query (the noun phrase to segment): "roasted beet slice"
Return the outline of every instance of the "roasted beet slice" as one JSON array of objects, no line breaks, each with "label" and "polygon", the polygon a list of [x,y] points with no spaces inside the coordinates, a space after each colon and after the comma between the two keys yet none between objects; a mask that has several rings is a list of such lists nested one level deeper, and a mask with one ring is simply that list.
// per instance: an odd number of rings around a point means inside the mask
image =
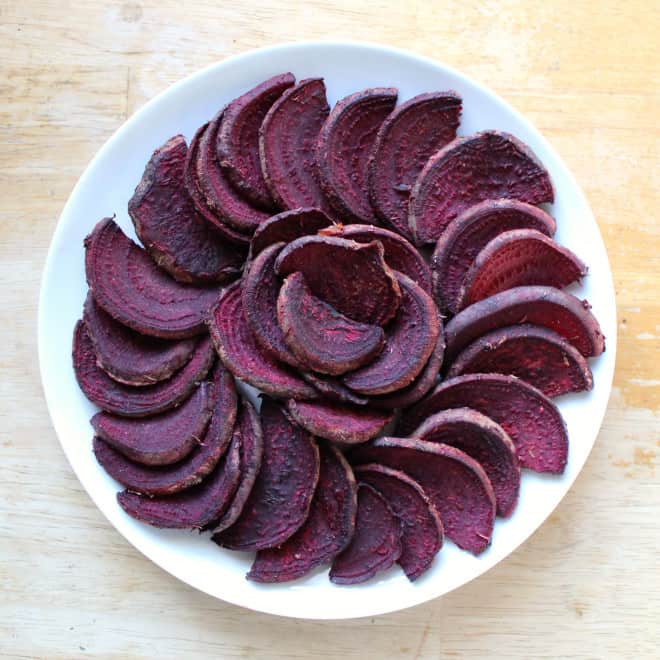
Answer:
[{"label": "roasted beet slice", "polygon": [[328,400],[336,402],[347,403],[362,406],[369,403],[369,399],[353,392],[345,386],[339,379],[329,376],[323,376],[309,372],[302,372],[301,374],[305,380],[309,383],[321,394]]},{"label": "roasted beet slice", "polygon": [[371,203],[378,216],[397,231],[405,236],[410,236],[408,221],[408,202],[411,189],[426,162],[433,154],[455,138],[460,119],[462,105],[460,96],[453,91],[422,93],[399,105],[385,120],[378,131],[369,164],[369,188]]},{"label": "roasted beet slice", "polygon": [[554,236],[556,224],[553,218],[540,208],[515,200],[501,199],[499,200],[487,200],[468,208],[449,224],[438,240],[431,261],[434,295],[441,309],[453,313],[457,312],[457,298],[466,273],[479,252],[494,238],[503,232],[518,229],[534,229],[548,236]]},{"label": "roasted beet slice", "polygon": [[288,276],[280,289],[277,301],[277,319],[287,345],[298,359],[308,368],[324,374],[340,375],[357,368],[372,361],[382,350],[386,338],[381,326],[356,322],[341,314],[331,306],[313,295],[300,272],[295,272]]},{"label": "roasted beet slice", "polygon": [[364,244],[340,238],[321,236],[306,236],[294,240],[283,249],[276,262],[276,270],[282,278],[296,271],[301,271],[312,293],[331,305],[339,312],[359,322],[381,325],[385,325],[396,313],[401,296],[396,277],[385,262],[382,244],[376,241]]},{"label": "roasted beet slice", "polygon": [[370,155],[379,129],[396,104],[397,90],[393,88],[373,88],[354,93],[342,99],[334,106],[319,133],[316,153],[320,183],[324,193],[341,217],[360,222],[371,223],[376,221],[369,197],[368,170]]},{"label": "roasted beet slice", "polygon": [[459,547],[478,555],[490,545],[495,515],[495,496],[489,479],[477,461],[458,449],[446,445],[414,439],[380,438],[371,443],[356,447],[348,457],[351,464],[377,463],[405,472],[421,486],[439,513],[443,524],[445,535]]},{"label": "roasted beet slice", "polygon": [[357,498],[357,511],[355,529],[352,539],[344,551],[336,557],[332,565],[329,576],[332,583],[348,585],[362,583],[373,577],[377,573],[388,569],[400,558],[402,551],[401,537],[402,533],[401,522],[381,495],[369,485],[360,483],[358,487]]},{"label": "roasted beet slice", "polygon": [[587,269],[583,262],[572,252],[536,230],[522,229],[504,232],[492,240],[480,251],[465,275],[457,300],[457,310],[509,288],[527,285],[543,285],[562,288],[586,275]]},{"label": "roasted beet slice", "polygon": [[264,445],[262,464],[255,483],[239,518],[231,527],[213,536],[213,540],[222,546],[237,550],[258,550],[279,546],[296,532],[306,520],[319,475],[319,450],[312,436],[299,427],[290,423],[280,406],[268,398],[262,400],[261,417]]},{"label": "roasted beet slice", "polygon": [[284,91],[295,83],[295,77],[290,72],[273,77],[261,83],[249,91],[235,99],[225,108],[221,127],[217,136],[217,156],[220,164],[234,188],[255,206],[271,211],[275,205],[267,187],[261,169],[259,154],[259,129],[267,112]]},{"label": "roasted beet slice", "polygon": [[345,549],[353,536],[357,509],[357,487],[352,470],[341,453],[331,446],[321,445],[319,478],[307,519],[301,528],[279,547],[259,551],[247,577],[257,582],[276,583],[292,580],[305,576],[314,568],[330,560]]},{"label": "roasted beet slice", "polygon": [[409,225],[416,242],[420,244],[432,243],[439,238],[449,223],[467,208],[487,199],[510,198],[534,204],[554,201],[554,191],[548,172],[530,149],[515,137],[507,133],[496,131],[485,131],[469,136],[457,138],[431,157],[420,173],[412,189],[409,204]]},{"label": "roasted beet slice", "polygon": [[569,343],[555,332],[542,327],[528,324],[500,328],[484,335],[467,346],[452,363],[448,373],[448,377],[471,373],[498,373],[516,376],[532,384],[548,396],[553,397],[570,392],[576,392],[593,389],[593,377],[586,359]]},{"label": "roasted beet slice", "polygon": [[289,398],[314,399],[317,395],[315,389],[307,383],[288,367],[275,359],[256,342],[244,314],[242,301],[240,281],[226,288],[211,315],[210,332],[217,351],[226,367],[238,378],[268,394],[277,398]]},{"label": "roasted beet slice", "polygon": [[400,273],[396,273],[402,296],[397,316],[388,329],[386,335],[386,345],[379,357],[368,365],[343,376],[343,383],[356,392],[367,395],[388,394],[408,386],[421,373],[435,348],[441,331],[441,323],[434,303],[430,296],[409,278]]},{"label": "roasted beet slice", "polygon": [[375,464],[367,464],[356,468],[355,473],[360,482],[368,484],[379,492],[402,523],[402,551],[398,561],[410,581],[414,581],[428,569],[443,543],[444,533],[440,515],[419,484],[403,472]]}]

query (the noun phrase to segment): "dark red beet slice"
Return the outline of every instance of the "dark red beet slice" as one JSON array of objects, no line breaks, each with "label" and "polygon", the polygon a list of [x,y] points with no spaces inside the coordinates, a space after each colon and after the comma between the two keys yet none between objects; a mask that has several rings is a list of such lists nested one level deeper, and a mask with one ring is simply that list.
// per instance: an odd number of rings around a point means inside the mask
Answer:
[{"label": "dark red beet slice", "polygon": [[292,370],[276,360],[256,342],[244,314],[242,302],[240,281],[226,288],[211,315],[210,332],[217,351],[226,367],[238,378],[264,392],[277,398],[290,398],[313,399],[317,397],[316,391]]},{"label": "dark red beet slice", "polygon": [[466,209],[485,199],[510,198],[534,204],[554,201],[554,190],[548,173],[533,152],[518,139],[507,133],[496,131],[486,131],[469,136],[457,138],[431,157],[420,173],[412,190],[409,203],[409,225],[417,244],[431,243],[438,239],[450,222]]},{"label": "dark red beet slice", "polygon": [[385,120],[378,131],[369,164],[369,189],[371,202],[378,216],[397,231],[407,237],[411,234],[408,223],[408,202],[411,189],[426,162],[433,154],[455,138],[459,123],[462,105],[460,96],[452,91],[419,94],[398,106]]},{"label": "dark red beet slice", "polygon": [[369,159],[378,130],[396,104],[397,90],[393,88],[373,88],[354,93],[339,101],[331,111],[319,134],[316,153],[320,184],[324,193],[340,216],[360,222],[371,223],[376,221],[369,197],[368,172]]},{"label": "dark red beet slice", "polygon": [[443,524],[445,535],[459,547],[478,555],[490,545],[495,515],[495,497],[490,481],[479,463],[460,450],[446,445],[414,439],[380,438],[369,444],[356,447],[348,457],[351,464],[377,463],[405,472],[421,486],[439,513]]},{"label": "dark red beet slice", "polygon": [[584,357],[570,344],[558,334],[545,328],[528,324],[500,328],[484,335],[467,346],[452,363],[448,373],[448,377],[471,373],[501,373],[515,376],[532,384],[548,396],[553,397],[570,392],[576,392],[593,389],[593,379],[591,371]]},{"label": "dark red beet slice", "polygon": [[279,546],[296,532],[306,520],[319,475],[319,449],[311,435],[289,422],[281,407],[264,397],[261,409],[261,418],[264,446],[261,468],[255,483],[239,518],[231,527],[213,536],[213,540],[220,545],[231,549],[251,551]]},{"label": "dark red beet slice", "polygon": [[246,578],[259,582],[278,583],[296,579],[305,576],[314,568],[330,560],[345,549],[353,536],[357,509],[357,487],[352,470],[341,453],[331,446],[321,445],[319,481],[311,504],[309,514],[303,526],[280,547],[260,550]]},{"label": "dark red beet slice", "polygon": [[360,483],[358,487],[357,498],[357,513],[354,533],[351,541],[347,548],[335,558],[329,574],[330,580],[335,583],[348,585],[362,583],[373,577],[376,573],[389,569],[399,558],[402,552],[401,536],[402,534],[401,523],[382,496],[369,485]]},{"label": "dark red beet slice", "polygon": [[287,345],[298,359],[308,368],[324,374],[340,375],[357,368],[373,360],[382,350],[386,338],[381,326],[359,323],[337,312],[332,306],[313,296],[301,272],[295,272],[288,276],[280,289],[277,301],[277,319]]},{"label": "dark red beet slice", "polygon": [[355,473],[360,482],[368,484],[379,492],[402,523],[402,551],[398,561],[410,581],[414,581],[428,569],[443,543],[444,533],[439,513],[426,495],[420,485],[403,472],[375,464],[369,464],[355,468]]},{"label": "dark red beet slice", "polygon": [[327,399],[331,401],[353,404],[362,406],[369,403],[369,399],[353,392],[342,384],[340,380],[336,378],[328,376],[323,376],[309,372],[300,372],[304,379],[309,383],[321,394]]},{"label": "dark red beet slice", "polygon": [[312,293],[331,305],[339,312],[358,322],[385,325],[396,313],[401,295],[396,277],[384,261],[382,244],[374,242],[365,245],[340,238],[320,236],[306,236],[294,240],[283,249],[276,262],[276,270],[282,278],[296,271],[301,271]]},{"label": "dark red beet slice", "polygon": [[499,200],[487,200],[468,208],[449,224],[438,240],[431,261],[431,268],[435,298],[442,310],[455,313],[457,309],[457,298],[466,273],[479,252],[495,237],[505,231],[527,228],[536,230],[553,237],[556,229],[556,224],[553,218],[540,208],[515,200],[501,199]]},{"label": "dark red beet slice", "polygon": [[586,275],[587,269],[581,260],[569,250],[536,230],[522,229],[502,233],[488,243],[479,253],[466,273],[457,300],[457,310],[509,288],[527,285],[543,285],[562,288]]},{"label": "dark red beet slice", "polygon": [[379,357],[370,364],[344,376],[342,381],[351,389],[364,395],[389,394],[410,385],[425,367],[436,346],[441,330],[441,323],[434,303],[430,296],[409,278],[402,274],[396,273],[402,293],[401,302],[397,316],[386,332],[386,345]]}]

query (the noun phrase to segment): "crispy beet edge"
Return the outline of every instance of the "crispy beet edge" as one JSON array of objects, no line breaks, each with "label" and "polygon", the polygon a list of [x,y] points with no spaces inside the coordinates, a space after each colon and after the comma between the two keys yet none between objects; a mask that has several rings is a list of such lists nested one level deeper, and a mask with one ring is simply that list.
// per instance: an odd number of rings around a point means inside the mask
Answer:
[{"label": "crispy beet edge", "polygon": [[314,389],[329,401],[363,406],[369,404],[369,398],[358,395],[343,385],[339,379],[329,376],[324,376],[310,372],[302,372],[301,374],[306,381],[314,387]]}]

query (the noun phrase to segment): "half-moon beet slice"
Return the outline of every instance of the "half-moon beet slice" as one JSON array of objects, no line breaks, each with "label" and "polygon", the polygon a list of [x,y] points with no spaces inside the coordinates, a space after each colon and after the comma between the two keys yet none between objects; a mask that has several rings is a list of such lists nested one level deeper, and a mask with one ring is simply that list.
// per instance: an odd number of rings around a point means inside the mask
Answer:
[{"label": "half-moon beet slice", "polygon": [[414,581],[428,569],[443,544],[444,533],[440,515],[419,484],[403,472],[374,463],[356,467],[355,473],[360,482],[368,484],[379,492],[402,523],[402,551],[398,561],[410,581]]},{"label": "half-moon beet slice", "polygon": [[409,278],[400,273],[396,273],[402,296],[397,316],[388,329],[386,335],[386,345],[379,357],[366,366],[345,375],[342,380],[349,388],[359,393],[367,395],[388,394],[408,386],[421,373],[435,348],[441,331],[441,324],[435,304],[429,295]]},{"label": "half-moon beet slice", "polygon": [[381,326],[357,322],[339,313],[331,306],[313,295],[306,283],[302,273],[296,272],[288,276],[279,291],[277,302],[277,317],[285,342],[295,355],[306,367],[323,374],[340,375],[357,368],[373,360],[382,350],[386,338]]},{"label": "half-moon beet slice", "polygon": [[542,327],[528,324],[500,328],[484,335],[467,346],[452,363],[448,373],[448,377],[471,373],[498,373],[512,375],[532,384],[548,396],[552,397],[571,392],[576,392],[593,389],[593,377],[586,359],[569,343],[555,332]]},{"label": "half-moon beet slice", "polygon": [[543,285],[562,288],[586,275],[587,269],[583,262],[572,252],[536,230],[522,229],[502,233],[489,242],[479,253],[465,275],[457,300],[456,308],[459,310],[473,303],[507,289],[527,285]]},{"label": "half-moon beet slice", "polygon": [[410,234],[408,222],[408,203],[410,192],[418,175],[431,155],[453,140],[456,136],[462,105],[460,96],[452,91],[419,94],[398,106],[385,120],[378,131],[369,164],[369,189],[371,202],[378,216],[407,238]]},{"label": "half-moon beet slice", "polygon": [[479,252],[494,238],[505,231],[528,228],[537,230],[548,236],[553,236],[556,229],[555,220],[547,213],[541,209],[523,202],[507,199],[485,201],[470,207],[449,223],[438,240],[431,259],[431,268],[435,298],[442,310],[453,313],[457,312],[457,298],[466,273]]},{"label": "half-moon beet slice", "polygon": [[275,206],[262,174],[259,156],[259,129],[267,112],[284,91],[295,83],[295,77],[290,72],[273,77],[261,83],[249,91],[235,99],[225,108],[222,124],[217,137],[217,155],[220,164],[234,188],[254,205],[270,211]]},{"label": "half-moon beet slice", "polygon": [[258,582],[277,583],[296,579],[308,574],[312,569],[330,560],[346,548],[354,534],[357,508],[357,487],[352,470],[341,453],[331,446],[321,445],[319,478],[307,519],[301,528],[279,547],[259,551],[247,578]]},{"label": "half-moon beet slice", "polygon": [[353,392],[349,389],[337,378],[329,376],[323,376],[309,372],[300,372],[304,379],[329,401],[352,404],[362,406],[369,403],[369,399]]},{"label": "half-moon beet slice", "polygon": [[299,427],[291,424],[280,406],[268,398],[262,400],[261,417],[264,445],[261,467],[255,483],[239,518],[231,527],[213,536],[213,540],[220,545],[235,550],[258,550],[279,546],[296,532],[306,520],[319,476],[319,449],[312,436]]},{"label": "half-moon beet slice", "polygon": [[142,334],[171,339],[184,338],[204,333],[206,329],[205,323],[211,307],[217,299],[219,291],[216,287],[199,288],[177,282],[157,266],[145,251],[128,238],[111,218],[105,218],[98,223],[84,242],[86,250],[85,261],[87,281],[97,304],[118,321]]},{"label": "half-moon beet slice", "polygon": [[369,197],[368,170],[369,160],[378,130],[396,104],[397,90],[393,88],[373,88],[354,93],[342,99],[334,106],[319,133],[316,153],[320,184],[324,193],[340,216],[366,223],[377,222]]},{"label": "half-moon beet slice", "polygon": [[376,241],[366,244],[339,238],[323,236],[304,236],[293,241],[284,248],[277,259],[275,269],[282,278],[298,270],[302,273],[312,293],[332,306],[341,313],[358,322],[385,325],[396,314],[401,296],[398,282],[394,274],[384,261],[383,245]]},{"label": "half-moon beet slice", "polygon": [[381,571],[389,569],[399,558],[402,552],[401,534],[402,536],[401,522],[378,491],[366,484],[359,483],[357,495],[357,511],[355,529],[352,539],[344,551],[335,558],[329,574],[330,580],[335,583],[347,585],[365,582]]},{"label": "half-moon beet slice", "polygon": [[409,225],[417,244],[432,243],[439,238],[449,223],[467,208],[487,199],[509,198],[535,204],[554,201],[554,190],[548,172],[532,151],[518,139],[507,133],[496,131],[485,131],[469,136],[457,138],[431,157],[420,173],[412,190],[409,203]]}]

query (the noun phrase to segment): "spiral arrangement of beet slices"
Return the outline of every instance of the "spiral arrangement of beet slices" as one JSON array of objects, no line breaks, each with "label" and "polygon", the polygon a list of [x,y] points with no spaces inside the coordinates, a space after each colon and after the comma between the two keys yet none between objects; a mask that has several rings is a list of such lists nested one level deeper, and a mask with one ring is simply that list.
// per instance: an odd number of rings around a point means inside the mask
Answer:
[{"label": "spiral arrangement of beet slices", "polygon": [[[555,194],[550,175],[530,148],[511,135],[494,130],[459,136],[463,99],[454,91],[432,91],[400,102],[395,88],[366,89],[351,94],[329,107],[324,80],[282,73],[244,91],[197,130],[189,144],[178,134],[153,151],[127,209],[143,248],[128,237],[113,217],[101,220],[85,240],[85,267],[89,291],[73,340],[73,368],[84,395],[101,410],[91,418],[93,451],[100,465],[123,487],[117,502],[128,515],[152,526],[207,531],[218,547],[257,553],[247,579],[270,583],[300,579],[324,565],[335,584],[359,584],[397,563],[412,582],[429,570],[446,540],[478,556],[498,537],[496,519],[514,516],[525,470],[561,475],[569,458],[568,431],[553,398],[594,386],[589,360],[603,353],[606,341],[588,303],[562,290],[588,273],[580,258],[554,240],[556,221],[540,204],[551,203]],[[260,411],[238,394],[236,379],[262,392]]]}]

